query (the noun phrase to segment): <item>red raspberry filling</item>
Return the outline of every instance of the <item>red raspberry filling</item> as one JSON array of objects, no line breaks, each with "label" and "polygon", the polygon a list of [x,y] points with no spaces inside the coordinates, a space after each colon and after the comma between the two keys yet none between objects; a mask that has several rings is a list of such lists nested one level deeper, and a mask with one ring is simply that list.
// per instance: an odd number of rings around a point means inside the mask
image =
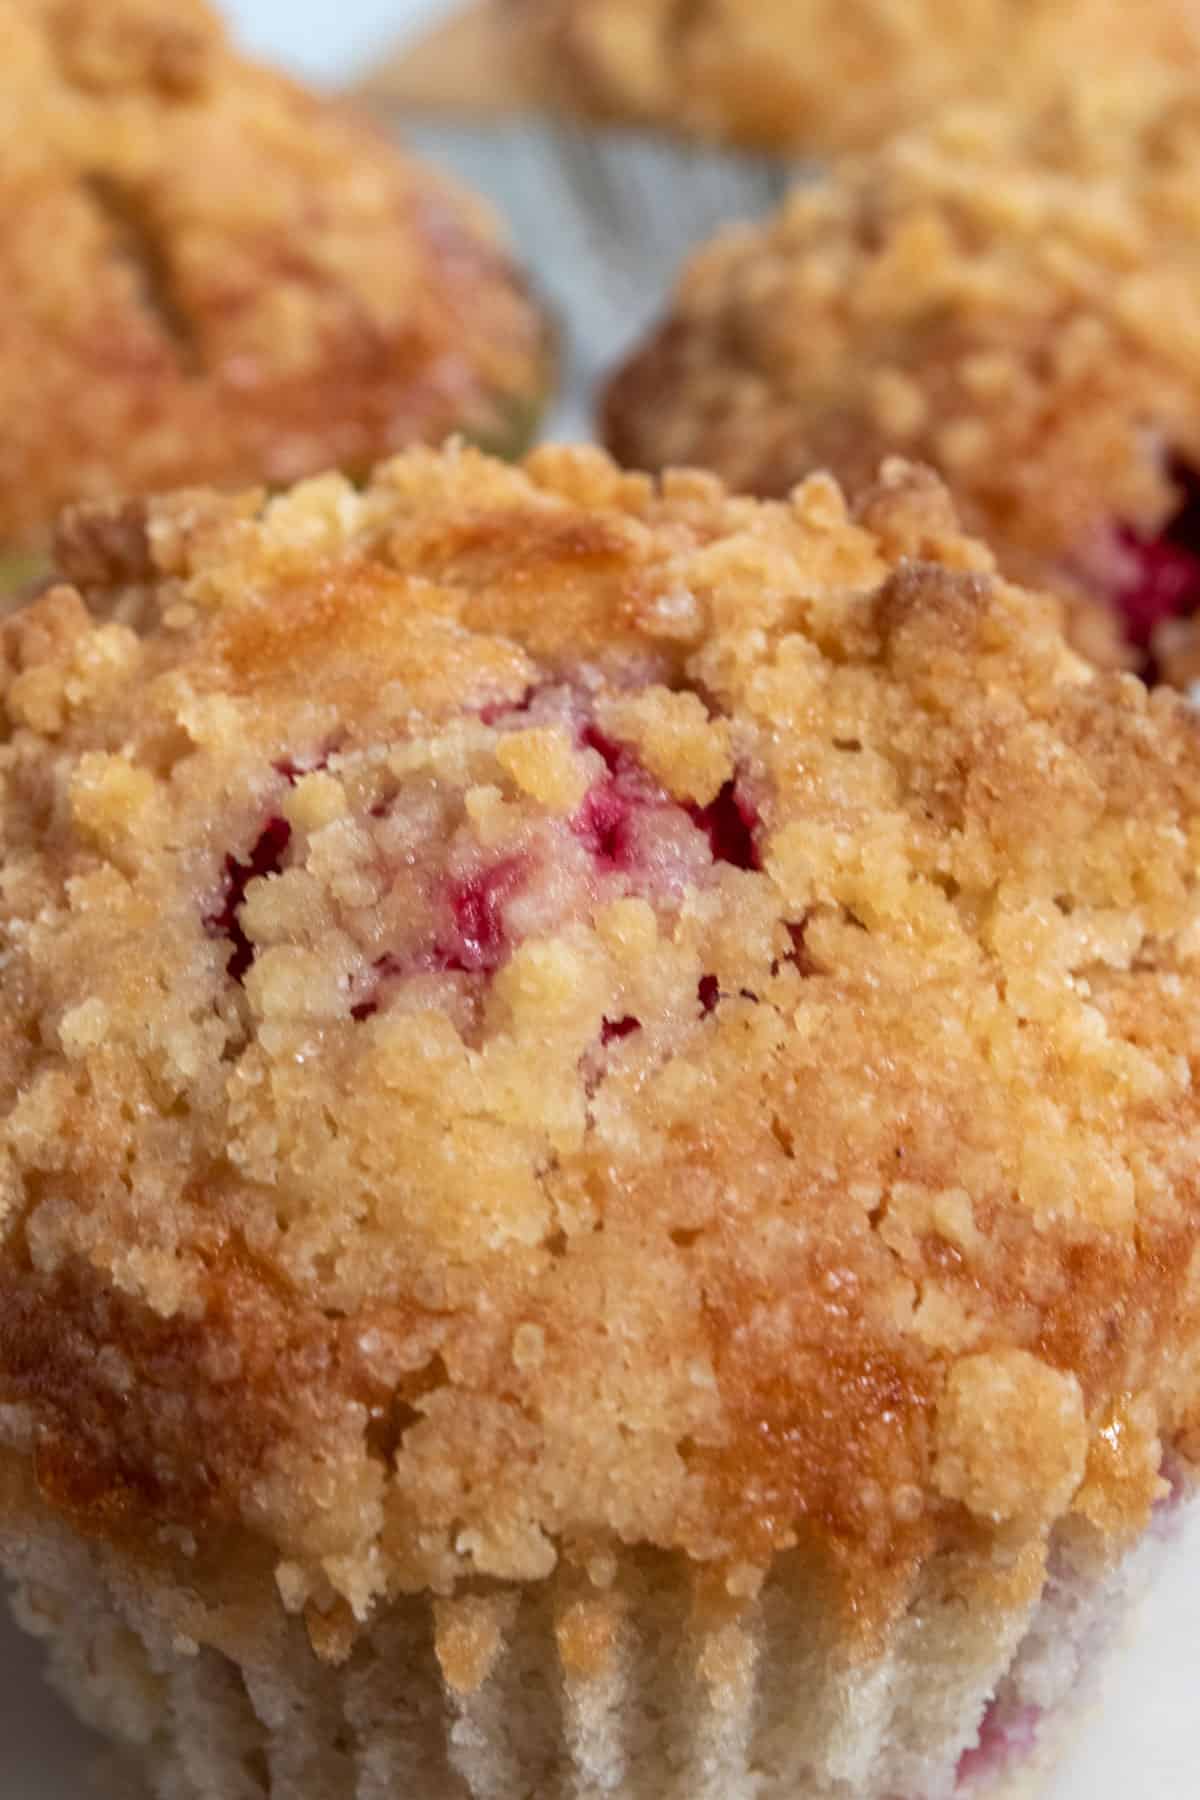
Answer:
[{"label": "red raspberry filling", "polygon": [[601,1044],[606,1047],[612,1042],[621,1040],[641,1030],[641,1021],[631,1015],[627,1015],[613,1022],[607,1019],[603,1021],[601,1033]]},{"label": "red raspberry filling", "polygon": [[963,1755],[958,1767],[957,1782],[960,1789],[969,1788],[974,1781],[996,1774],[1010,1762],[1028,1757],[1035,1748],[1041,1714],[1037,1708],[1029,1707],[1004,1714],[994,1701],[982,1720],[979,1743]]},{"label": "red raspberry filling", "polygon": [[233,947],[226,970],[231,978],[241,985],[254,959],[254,948],[241,925],[240,912],[251,881],[279,874],[282,870],[283,859],[291,839],[291,827],[284,818],[276,816],[268,820],[244,862],[230,854],[225,857],[225,886],[220,911],[208,916],[204,922],[211,935],[224,937]]},{"label": "red raspberry filling", "polygon": [[1121,533],[1122,548],[1133,558],[1136,573],[1117,596],[1127,641],[1135,648],[1149,652],[1157,628],[1167,621],[1190,616],[1200,604],[1200,558],[1167,539],[1145,543],[1127,531]]},{"label": "red raspberry filling", "polygon": [[[637,874],[642,851],[641,827],[653,812],[677,812],[679,804],[658,788],[633,753],[589,724],[580,732],[580,746],[597,752],[605,762],[607,776],[591,788],[571,827],[605,869]],[[707,807],[689,805],[683,810],[708,839],[712,860],[750,871],[762,868],[755,836],[761,821],[757,810],[731,779]]]},{"label": "red raspberry filling", "polygon": [[758,812],[739,790],[735,782],[729,781],[720,791],[714,801],[704,808],[689,807],[690,816],[708,837],[714,862],[723,862],[744,870],[760,871],[762,864],[755,834],[760,822]]},{"label": "red raspberry filling", "polygon": [[383,956],[372,967],[377,982],[374,993],[351,1008],[351,1017],[360,1022],[379,1012],[379,991],[386,981],[420,973],[492,974],[504,960],[509,948],[502,915],[503,901],[520,887],[527,867],[523,858],[513,857],[500,862],[481,875],[450,884],[448,906],[452,921],[449,931],[437,939],[430,950],[403,963],[391,955]]},{"label": "red raspberry filling", "polygon": [[1145,540],[1129,528],[1122,527],[1118,534],[1123,574],[1113,595],[1129,644],[1144,654],[1150,673],[1153,639],[1158,628],[1168,621],[1189,617],[1200,608],[1200,475],[1184,464],[1175,462],[1170,473],[1180,493],[1180,505],[1160,537]]},{"label": "red raspberry filling", "polygon": [[[528,840],[480,867],[468,846],[469,873],[452,872],[461,852],[430,839],[426,852],[431,862],[428,904],[432,914],[428,944],[377,956],[349,1011],[359,1021],[379,1011],[383,985],[392,980],[433,973],[490,978],[516,946],[507,918],[511,901],[527,891],[537,904],[537,884],[563,857],[568,911],[614,892],[636,894],[670,906],[715,863],[747,870],[762,868],[757,839],[761,820],[757,808],[731,779],[706,807],[676,800],[658,783],[630,747],[607,735],[591,720],[588,696],[571,687],[533,687],[518,703],[487,709],[482,721],[502,733],[542,721],[567,726],[579,749],[594,752],[602,765],[572,818],[555,822],[531,820]],[[280,874],[293,833],[283,816],[270,816],[246,856],[226,855],[222,903],[205,921],[208,930],[231,945],[228,974],[242,984],[256,954],[241,920],[250,882]],[[640,1020],[629,1016],[605,1022],[603,1044],[614,1043],[640,1029]],[[275,770],[291,785],[329,761],[327,755],[317,763],[278,762]],[[702,1011],[709,1014],[721,999],[715,975],[701,980],[698,997]],[[370,807],[370,818],[385,818],[399,799]],[[442,857],[449,857],[451,868],[436,869]]]},{"label": "red raspberry filling", "polygon": [[[603,868],[636,873],[639,851],[636,822],[647,811],[665,807],[674,810],[676,803],[654,789],[644,769],[624,747],[589,723],[580,734],[581,746],[596,751],[605,761],[608,776],[590,790],[571,826]],[[707,807],[687,806],[688,817],[707,837],[713,862],[724,862],[741,869],[756,870],[762,867],[755,834],[761,822],[757,810],[731,779]],[[717,976],[708,973],[699,981],[698,998],[704,1016],[714,1011],[721,997]],[[639,1020],[629,1017],[615,1022],[605,1021],[600,1042],[605,1046],[640,1029]]]},{"label": "red raspberry filling", "polygon": [[524,858],[510,857],[498,863],[482,874],[453,884],[448,898],[454,926],[451,935],[435,944],[430,967],[443,972],[492,974],[504,960],[510,947],[505,929],[502,911],[504,901],[521,886],[526,870]]},{"label": "red raspberry filling", "polygon": [[632,872],[637,863],[637,851],[633,836],[633,822],[640,808],[647,805],[621,789],[621,777],[614,776],[610,781],[589,791],[572,823],[572,829],[603,869],[612,872]]},{"label": "red raspberry filling", "polygon": [[[211,936],[224,936],[233,948],[226,972],[240,985],[253,962],[254,950],[241,925],[240,914],[250,881],[282,873],[283,859],[291,839],[291,827],[283,817],[273,816],[267,820],[244,862],[228,853],[224,862],[225,884],[220,911],[206,917],[205,925]],[[275,771],[293,787],[305,775],[327,767],[329,751],[301,763],[290,757],[273,764]]]}]

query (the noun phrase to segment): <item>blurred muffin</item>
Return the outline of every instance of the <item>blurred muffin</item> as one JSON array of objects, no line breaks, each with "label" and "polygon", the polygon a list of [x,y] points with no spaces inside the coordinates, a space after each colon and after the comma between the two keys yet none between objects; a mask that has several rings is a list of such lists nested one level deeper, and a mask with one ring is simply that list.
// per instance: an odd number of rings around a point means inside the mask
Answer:
[{"label": "blurred muffin", "polygon": [[363,493],[331,475],[267,503],[195,493],[75,512],[60,538],[61,584],[3,626],[4,960],[0,967],[0,1550],[62,1685],[108,1731],[140,1745],[162,1798],[605,1795],[685,1800],[844,1794],[934,1800],[1028,1746],[1071,1681],[1166,1488],[1160,1463],[1200,1453],[1199,737],[1178,697],[1090,669],[1067,650],[1048,603],[1000,582],[932,479],[895,464],[852,514],[827,476],[775,506],[731,498],[708,476],[625,477],[597,452],[544,452],[516,471],[468,451],[418,452],[382,468]]},{"label": "blurred muffin", "polygon": [[649,124],[754,150],[797,152],[870,146],[898,128],[920,123],[947,100],[969,98],[1041,104],[1066,83],[1091,89],[1090,103],[1146,104],[1147,85],[1188,65],[1200,72],[1200,14],[1189,0],[932,0],[713,0],[681,5],[678,0],[500,0],[560,107],[583,116]]},{"label": "blurred muffin", "polygon": [[814,467],[827,467],[853,485],[869,477],[884,456],[898,452],[933,463],[948,481],[968,527],[987,536],[1008,572],[1067,600],[1075,644],[1094,661],[1131,663],[1185,685],[1200,676],[1200,640],[1190,619],[1200,602],[1200,208],[1194,174],[1200,155],[1200,103],[1186,95],[1138,132],[1096,131],[1077,113],[1049,116],[1033,129],[1000,112],[960,113],[840,167],[829,179],[796,191],[770,224],[721,236],[686,269],[665,320],[612,383],[603,406],[606,440],[624,462],[651,469],[685,461],[712,467],[734,486],[779,495]]},{"label": "blurred muffin", "polygon": [[526,444],[550,378],[547,331],[485,210],[350,118],[230,51],[214,13],[197,0],[0,0],[0,194],[5,222],[0,247],[0,554],[47,542],[56,510],[69,499],[148,490],[190,481],[282,484],[330,465],[358,472],[397,447],[459,431],[513,451]]}]

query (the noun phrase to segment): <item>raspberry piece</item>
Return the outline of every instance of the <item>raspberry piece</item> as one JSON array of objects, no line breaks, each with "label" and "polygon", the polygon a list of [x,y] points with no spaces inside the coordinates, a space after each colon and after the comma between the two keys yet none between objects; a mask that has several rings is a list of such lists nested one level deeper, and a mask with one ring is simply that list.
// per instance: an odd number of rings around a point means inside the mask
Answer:
[{"label": "raspberry piece", "polygon": [[602,866],[608,871],[629,871],[633,860],[630,826],[636,802],[632,795],[622,791],[618,777],[592,788],[586,796],[572,824],[572,829]]},{"label": "raspberry piece", "polygon": [[1181,495],[1179,507],[1160,537],[1147,541],[1129,528],[1122,528],[1117,537],[1130,574],[1114,595],[1129,644],[1149,654],[1157,627],[1173,619],[1189,617],[1200,607],[1200,476],[1187,465],[1176,460],[1170,473]]},{"label": "raspberry piece", "polygon": [[602,1024],[601,1035],[601,1046],[606,1046],[615,1041],[621,1040],[641,1030],[641,1022],[631,1015],[627,1015],[616,1021],[605,1019]]},{"label": "raspberry piece", "polygon": [[1120,590],[1117,600],[1127,640],[1138,649],[1148,651],[1157,628],[1166,621],[1190,615],[1200,603],[1200,558],[1168,537],[1154,542],[1144,542],[1129,532],[1122,532],[1122,547],[1136,567],[1136,578]]},{"label": "raspberry piece", "polygon": [[665,797],[651,788],[647,775],[631,752],[599,730],[593,723],[587,723],[578,735],[581,747],[594,751],[603,759],[608,774],[588,791],[571,827],[606,872],[631,872],[637,859],[632,823],[634,812],[665,803]]},{"label": "raspberry piece", "polygon": [[505,959],[509,946],[502,916],[502,905],[520,884],[524,871],[524,859],[508,858],[485,872],[456,883],[451,890],[450,903],[454,929],[451,937],[438,943],[434,952],[434,967],[446,972],[493,973]]},{"label": "raspberry piece", "polygon": [[787,958],[797,969],[801,975],[806,978],[819,972],[807,945],[807,934],[809,923],[809,914],[800,922],[788,922],[786,926],[792,948]]},{"label": "raspberry piece", "polygon": [[247,861],[240,861],[231,854],[225,858],[225,888],[221,910],[205,919],[206,927],[213,936],[224,936],[233,947],[226,972],[241,985],[253,960],[254,950],[242,927],[239,916],[250,881],[279,874],[282,870],[283,858],[291,839],[291,827],[283,817],[272,817],[266,824],[251,849]]},{"label": "raspberry piece", "polygon": [[740,793],[734,781],[728,781],[708,806],[689,808],[690,816],[708,837],[715,862],[724,862],[743,870],[760,870],[761,862],[755,836],[760,819],[757,809]]},{"label": "raspberry piece", "polygon": [[993,1702],[981,1723],[979,1743],[964,1753],[958,1766],[957,1783],[960,1789],[985,1776],[994,1775],[1009,1761],[1028,1757],[1035,1747],[1041,1714],[1037,1708],[1029,1707],[1003,1717],[997,1704]]}]

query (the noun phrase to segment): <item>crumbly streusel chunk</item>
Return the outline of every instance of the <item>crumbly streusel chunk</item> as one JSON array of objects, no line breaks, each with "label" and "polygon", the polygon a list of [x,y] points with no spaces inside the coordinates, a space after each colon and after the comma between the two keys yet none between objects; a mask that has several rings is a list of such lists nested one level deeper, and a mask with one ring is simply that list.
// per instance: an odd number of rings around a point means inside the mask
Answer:
[{"label": "crumbly streusel chunk", "polygon": [[959,113],[799,190],[767,226],[732,231],[701,252],[684,274],[665,322],[610,388],[606,408],[608,442],[626,462],[651,469],[689,461],[712,467],[732,484],[765,494],[784,493],[811,468],[829,466],[851,486],[869,478],[881,457],[897,453],[931,462],[945,476],[967,523],[989,539],[1009,574],[1060,593],[1070,605],[1075,644],[1094,661],[1157,669],[1182,687],[1200,673],[1193,614],[1200,602],[1200,290],[1194,169],[1200,122],[1194,98],[1186,94],[1138,131],[1114,132],[1078,112],[1048,116],[1033,130],[1008,113]]},{"label": "crumbly streusel chunk", "polygon": [[1179,71],[1200,69],[1200,24],[1190,0],[1161,0],[1133,6],[1126,0],[703,0],[506,0],[552,90],[566,108],[595,117],[649,123],[750,148],[785,152],[866,147],[928,118],[950,99],[1004,100],[1031,110],[1069,88],[1097,112],[1152,109],[1159,88]]},{"label": "crumbly streusel chunk", "polygon": [[547,333],[486,212],[339,110],[235,56],[204,0],[4,0],[0,8],[0,192],[5,222],[0,258],[0,546],[47,541],[57,508],[73,500],[197,481],[286,483],[331,465],[361,472],[384,453],[461,428],[497,444],[524,445],[548,380]]},{"label": "crumbly streusel chunk", "polygon": [[924,1553],[985,1529],[1042,1533],[1111,1458],[1113,1407],[1136,1407],[1150,1451],[1106,1491],[1111,1532],[1141,1524],[1156,1493],[1157,1445],[1196,1432],[1198,1168],[1200,742],[1183,703],[1121,675],[1095,676],[1064,646],[1050,604],[999,581],[931,478],[895,464],[852,512],[826,476],[777,505],[731,498],[708,476],[626,477],[597,452],[543,452],[517,471],[464,451],[397,459],[360,492],[329,476],[267,503],[195,493],[73,515],[61,534],[62,583],[3,627],[0,1399],[32,1411],[43,1492],[100,1531],[147,1518],[200,1534],[224,1520],[253,1527],[286,1559],[291,1596],[330,1582],[361,1611],[381,1589],[445,1587],[467,1574],[536,1580],[563,1555],[641,1543],[751,1570],[805,1533],[828,1545],[859,1595],[858,1628],[887,1609]]}]

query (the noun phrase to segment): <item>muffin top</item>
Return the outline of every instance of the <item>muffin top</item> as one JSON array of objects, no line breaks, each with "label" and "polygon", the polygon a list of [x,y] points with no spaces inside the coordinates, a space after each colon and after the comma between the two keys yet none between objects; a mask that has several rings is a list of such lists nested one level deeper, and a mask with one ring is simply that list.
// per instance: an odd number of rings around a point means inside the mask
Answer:
[{"label": "muffin top", "polygon": [[1200,143],[1200,103],[1186,92],[1139,129],[1111,132],[1077,110],[1048,112],[1035,126],[1006,111],[959,111],[799,189],[767,225],[733,230],[699,253],[684,274],[664,323],[616,379],[606,399],[606,438],[623,461],[653,469],[684,460],[713,468],[734,486],[780,495],[812,468],[827,466],[853,486],[868,478],[883,456],[902,452],[939,468],[968,527],[987,536],[1007,572],[1067,597],[1076,645],[1095,661],[1157,666],[1181,685],[1200,676],[1200,639],[1186,618],[1200,602],[1200,209],[1194,174]]},{"label": "muffin top", "polygon": [[549,373],[545,329],[485,212],[342,112],[233,54],[203,0],[0,0],[0,194],[5,224],[0,250],[0,550],[48,541],[56,511],[66,501],[198,481],[286,483],[331,465],[361,472],[383,453],[460,428],[497,445],[525,442]]},{"label": "muffin top", "polygon": [[681,5],[678,0],[502,0],[560,106],[585,116],[654,125],[755,150],[786,152],[865,147],[926,118],[949,99],[1002,97],[1021,106],[1042,103],[1068,81],[1098,109],[1152,106],[1157,85],[1180,69],[1200,70],[1200,18],[1187,0],[942,0],[714,0]]},{"label": "muffin top", "polygon": [[598,452],[542,451],[522,471],[458,450],[408,453],[361,491],[327,476],[269,501],[195,493],[74,512],[60,534],[61,583],[3,626],[3,963],[0,969],[0,1421],[33,1455],[48,1499],[96,1532],[249,1528],[282,1559],[292,1596],[336,1588],[361,1614],[378,1592],[545,1576],[562,1556],[598,1565],[620,1545],[654,1546],[751,1576],[803,1535],[836,1558],[863,1629],[932,1546],[987,1531],[1032,1541],[1068,1509],[1114,1533],[1145,1522],[1162,1443],[1199,1451],[1200,1237],[1200,726],[1175,695],[1090,669],[1066,648],[1048,603],[999,580],[931,477],[895,463],[853,511],[823,475],[780,504],[730,498],[710,476],[625,477]]}]

